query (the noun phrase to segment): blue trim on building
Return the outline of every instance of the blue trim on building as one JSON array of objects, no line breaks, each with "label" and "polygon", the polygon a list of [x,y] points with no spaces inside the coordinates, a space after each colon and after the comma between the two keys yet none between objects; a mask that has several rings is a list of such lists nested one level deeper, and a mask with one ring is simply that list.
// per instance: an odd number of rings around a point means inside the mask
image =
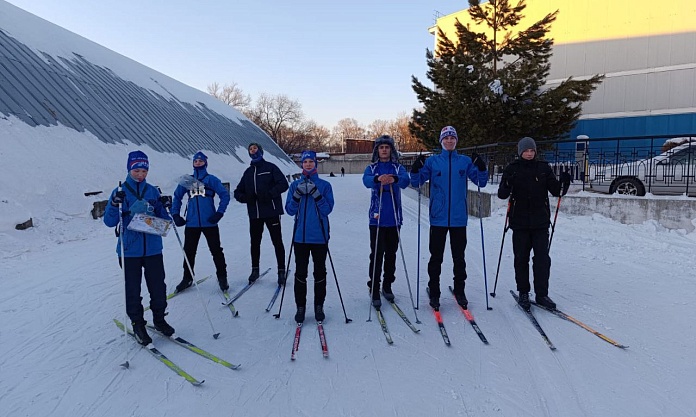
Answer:
[{"label": "blue trim on building", "polygon": [[579,120],[576,126],[570,133],[570,137],[573,141],[579,135],[586,135],[592,138],[604,138],[654,136],[659,137],[696,132],[696,113],[687,113],[685,114],[662,115],[601,119]]}]

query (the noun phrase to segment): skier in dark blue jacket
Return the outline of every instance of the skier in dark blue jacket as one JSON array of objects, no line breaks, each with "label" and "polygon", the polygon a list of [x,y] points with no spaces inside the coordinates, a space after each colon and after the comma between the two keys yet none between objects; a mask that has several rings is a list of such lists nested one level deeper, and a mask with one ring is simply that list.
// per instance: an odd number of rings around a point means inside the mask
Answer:
[{"label": "skier in dark blue jacket", "polygon": [[278,275],[278,285],[285,285],[286,278],[285,263],[285,251],[282,238],[281,220],[280,216],[284,214],[282,202],[282,193],[288,190],[288,181],[276,165],[267,161],[263,157],[263,149],[258,143],[252,143],[247,147],[251,160],[250,167],[247,168],[234,191],[234,197],[238,202],[246,204],[249,217],[249,228],[251,244],[251,263],[252,269],[249,279],[250,284],[259,278],[260,252],[264,224],[269,232],[275,251]]},{"label": "skier in dark blue jacket", "polygon": [[[153,342],[145,329],[146,323],[140,294],[143,271],[150,296],[150,306],[153,316],[153,324],[160,331],[168,336],[173,334],[174,330],[165,320],[165,311],[167,306],[166,295],[165,272],[162,253],[162,236],[129,230],[128,227],[134,215],[140,213],[170,220],[166,209],[170,203],[168,198],[161,196],[157,188],[147,184],[146,179],[149,169],[149,163],[146,154],[140,151],[134,151],[129,154],[127,165],[128,174],[122,189],[116,188],[112,192],[105,210],[103,221],[109,228],[119,225],[119,204],[121,208],[123,227],[123,233],[119,235],[116,251],[119,257],[119,263],[124,270],[125,284],[126,311],[132,323],[135,337],[140,344],[147,345]],[[121,244],[125,260],[121,258]]]},{"label": "skier in dark blue jacket", "polygon": [[313,262],[315,319],[322,322],[325,317],[323,306],[326,295],[326,261],[330,229],[328,216],[332,211],[334,204],[333,192],[330,183],[319,178],[317,171],[316,152],[308,150],[303,152],[301,157],[302,171],[302,177],[291,184],[287,194],[285,208],[287,213],[295,217],[294,233],[295,271],[294,293],[297,309],[295,319],[299,324],[304,321],[306,309],[307,284],[309,257],[312,256]]},{"label": "skier in dark blue jacket", "polygon": [[382,285],[382,292],[388,301],[394,301],[394,295],[391,287],[396,278],[396,258],[399,242],[399,230],[403,222],[401,196],[401,189],[407,188],[410,182],[408,174],[405,169],[398,161],[398,155],[392,138],[386,134],[375,139],[371,164],[366,167],[363,176],[363,183],[366,187],[371,189],[371,196],[369,212],[370,247],[370,257],[368,275],[370,279],[367,283],[372,295],[372,302],[376,309],[381,306],[380,289],[380,277],[382,273],[382,266],[384,262],[384,279]]},{"label": "skier in dark blue jacket", "polygon": [[478,154],[473,153],[471,157],[458,154],[456,150],[458,139],[456,130],[451,126],[446,126],[441,131],[439,140],[443,148],[442,152],[425,160],[422,156],[413,163],[411,173],[411,186],[418,187],[429,180],[430,194],[429,198],[430,236],[429,243],[430,259],[428,265],[430,306],[439,310],[440,284],[440,277],[446,239],[448,232],[450,236],[450,244],[453,261],[454,284],[453,289],[458,304],[467,309],[468,303],[465,294],[466,267],[465,258],[465,250],[467,241],[466,228],[468,219],[467,204],[468,179],[482,188],[487,184],[488,174],[485,162]]},{"label": "skier in dark blue jacket", "polygon": [[[177,227],[186,226],[185,230],[184,251],[191,268],[194,269],[197,249],[201,234],[205,236],[210,251],[216,268],[216,273],[220,289],[224,291],[228,290],[227,269],[224,253],[221,244],[218,223],[222,218],[230,200],[230,194],[219,179],[207,172],[207,156],[202,152],[197,152],[193,157],[193,166],[194,170],[190,183],[179,184],[174,193],[172,208],[172,216]],[[192,285],[193,279],[187,265],[186,259],[183,265],[183,280],[176,287],[177,292],[181,292]],[[184,194],[188,196],[187,208],[185,214],[185,220],[180,214]],[[217,194],[219,200],[219,204],[216,210],[214,198]]]}]

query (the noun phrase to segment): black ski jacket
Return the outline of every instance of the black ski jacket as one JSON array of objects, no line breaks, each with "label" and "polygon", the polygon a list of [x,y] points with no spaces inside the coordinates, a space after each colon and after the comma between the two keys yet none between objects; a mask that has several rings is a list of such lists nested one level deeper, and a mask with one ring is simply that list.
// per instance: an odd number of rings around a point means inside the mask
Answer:
[{"label": "black ski jacket", "polygon": [[239,183],[234,191],[234,197],[238,202],[246,204],[249,217],[253,219],[274,217],[284,214],[282,198],[282,194],[288,190],[289,186],[287,180],[278,167],[272,163],[268,162],[264,160],[260,160],[246,169]]},{"label": "black ski jacket", "polygon": [[561,191],[561,185],[546,161],[534,160],[525,160],[520,158],[509,164],[504,170],[498,190],[498,197],[502,199],[510,198],[511,204],[509,218],[509,225],[511,229],[527,229],[548,228],[550,224],[550,211],[548,193],[558,197]]}]

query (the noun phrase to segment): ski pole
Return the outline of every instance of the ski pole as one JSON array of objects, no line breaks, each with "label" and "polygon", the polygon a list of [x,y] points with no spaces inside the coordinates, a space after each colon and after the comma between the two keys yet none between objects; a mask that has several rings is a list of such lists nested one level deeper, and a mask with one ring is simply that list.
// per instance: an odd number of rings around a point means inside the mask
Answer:
[{"label": "ski pole", "polygon": [[[214,339],[218,339],[220,333],[216,332],[211,319],[207,308],[200,293],[196,279],[193,269],[190,264],[189,260],[184,249],[183,243],[178,232],[177,226],[172,222],[172,225],[177,239],[181,248],[185,262],[190,273],[195,287],[198,298],[204,310],[207,319],[213,332]],[[171,218],[171,213],[169,209],[170,208],[166,208],[167,212]]]},{"label": "ski pole", "polygon": [[556,223],[560,206],[561,202],[562,196],[558,196],[557,206],[555,212],[555,214],[551,229],[551,232],[549,240],[549,244],[546,252],[550,251],[551,244],[553,237]]},{"label": "ski pole", "polygon": [[482,203],[481,190],[479,185],[477,183],[478,197],[479,201],[478,208],[478,213],[480,221],[482,251],[483,267],[484,278],[486,299],[486,306],[487,310],[493,310],[489,305],[487,280],[486,261],[485,251],[484,236],[484,230],[482,216]]},{"label": "ski pole", "polygon": [[394,190],[392,184],[389,183],[392,200],[392,204],[395,217],[397,220],[396,230],[399,243],[399,247],[405,274],[411,302],[414,312],[416,323],[420,324],[421,323],[417,315],[416,306],[413,299],[413,296],[407,269],[406,262],[402,245],[400,231],[400,226],[398,223],[398,219],[395,201]]},{"label": "ski pole", "polygon": [[[123,235],[124,231],[123,216],[123,200],[119,205],[119,228],[120,252],[121,258],[120,262],[121,266],[124,284],[124,338],[125,362],[119,365],[126,369],[129,368],[129,350],[127,342],[128,333],[127,331],[128,327],[127,304],[127,296],[125,287],[126,283],[125,262],[124,242]],[[122,192],[122,182],[119,180],[118,191]]]},{"label": "ski pole", "polygon": [[277,319],[279,319],[282,308],[285,291],[287,284],[287,280],[289,273],[290,267],[290,263],[294,247],[294,241],[296,234],[297,227],[299,214],[299,209],[295,216],[292,236],[291,240],[291,244],[285,271],[285,285],[283,285],[283,289],[280,302],[278,313],[273,315]]},{"label": "ski pole", "polygon": [[[416,304],[415,308],[418,309],[419,304],[420,272],[420,262],[421,240],[421,190],[420,177],[419,175],[418,192],[418,229],[417,236],[418,234],[417,259],[417,275],[416,298]],[[419,159],[423,153],[420,152],[419,151]]]},{"label": "ski pole", "polygon": [[[371,277],[371,294],[374,294],[375,288],[376,276],[375,278],[376,270],[377,256],[379,245],[380,230],[380,226],[382,203],[383,187],[380,181],[379,187],[380,189],[379,194],[377,220],[376,232],[373,257],[372,261],[373,265]],[[371,317],[372,297],[368,308],[368,317],[367,322],[371,322]]]},{"label": "ski pole", "polygon": [[497,268],[496,273],[494,288],[492,293],[490,293],[491,297],[496,297],[496,291],[499,274],[500,267],[503,249],[505,238],[506,233],[509,228],[508,224],[510,211],[511,207],[512,199],[509,199],[506,214],[504,228],[501,243],[500,251]]},{"label": "ski pole", "polygon": [[343,311],[346,323],[352,322],[352,319],[348,318],[337,277],[335,269],[330,250],[328,244],[328,236],[326,233],[321,216],[318,206],[315,200],[315,207],[319,222],[325,242],[327,246],[327,251],[336,285]]}]

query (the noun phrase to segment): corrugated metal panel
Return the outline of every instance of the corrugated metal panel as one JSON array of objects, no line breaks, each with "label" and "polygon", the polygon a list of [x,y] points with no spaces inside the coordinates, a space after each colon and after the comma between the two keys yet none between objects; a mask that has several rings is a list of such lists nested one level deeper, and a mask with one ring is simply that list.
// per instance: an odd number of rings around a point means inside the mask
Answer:
[{"label": "corrugated metal panel", "polygon": [[202,149],[233,156],[242,162],[236,155],[236,148],[255,142],[261,144],[266,152],[278,158],[289,160],[287,156],[262,130],[248,120],[243,120],[240,124],[212,110],[201,103],[192,104],[180,101],[172,94],[172,98],[167,98],[119,77],[107,68],[93,64],[76,52],[72,58],[50,56],[43,52],[41,58],[26,45],[9,36],[0,27],[0,113],[15,116],[33,126],[62,124],[80,131],[88,130],[105,143],[122,143],[127,140],[137,145],[146,144],[157,151],[176,153],[186,157]]}]

